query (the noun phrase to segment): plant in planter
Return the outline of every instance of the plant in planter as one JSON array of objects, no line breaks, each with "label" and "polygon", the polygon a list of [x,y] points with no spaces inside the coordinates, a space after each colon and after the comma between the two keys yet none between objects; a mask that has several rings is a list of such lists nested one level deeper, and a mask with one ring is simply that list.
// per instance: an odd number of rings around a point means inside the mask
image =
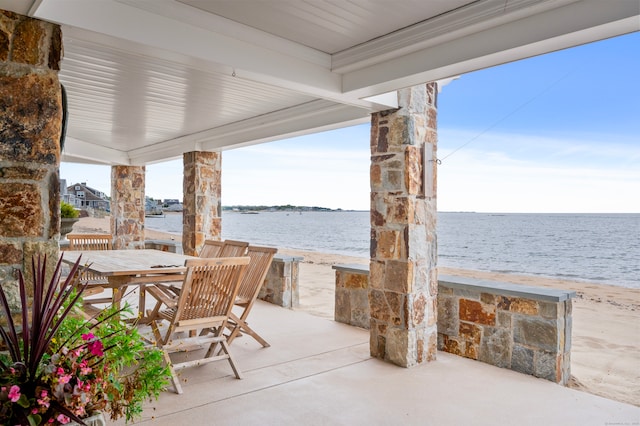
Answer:
[{"label": "plant in planter", "polygon": [[61,218],[77,218],[79,217],[79,213],[75,208],[74,206],[66,202],[62,201],[61,201],[60,205],[61,213]]},{"label": "plant in planter", "polygon": [[[61,266],[59,260],[51,281],[45,281],[46,262],[33,258],[33,301],[31,310],[27,304],[27,288],[21,273],[18,277],[22,308],[20,325],[13,322],[4,291],[0,286],[0,305],[7,317],[7,329],[0,327],[0,336],[5,348],[0,347],[0,424],[47,425],[67,424],[73,421],[84,425],[84,419],[97,412],[109,413],[112,421],[124,416],[128,421],[141,414],[143,401],[158,395],[168,385],[169,369],[164,366],[162,352],[155,348],[145,346],[144,341],[137,331],[119,318],[123,310],[107,309],[94,319],[86,320],[73,313],[79,305],[83,286],[76,292],[76,280],[68,277],[58,290]],[[71,269],[70,277],[77,277],[79,261]]]},{"label": "plant in planter", "polygon": [[73,226],[79,219],[79,213],[74,206],[66,202],[61,201],[60,205],[61,223],[60,233],[62,238],[72,230]]}]

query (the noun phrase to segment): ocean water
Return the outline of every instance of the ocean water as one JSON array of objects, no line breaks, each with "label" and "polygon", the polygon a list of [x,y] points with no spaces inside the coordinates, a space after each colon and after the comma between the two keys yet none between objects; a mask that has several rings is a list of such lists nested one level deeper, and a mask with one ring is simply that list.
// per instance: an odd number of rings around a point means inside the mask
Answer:
[{"label": "ocean water", "polygon": [[[440,265],[457,268],[532,275],[609,284],[640,289],[640,214],[500,214],[478,213],[438,213],[438,252]],[[263,212],[256,214],[223,213],[222,238],[249,241],[253,244],[332,253],[369,258],[369,211],[354,212]],[[146,226],[150,229],[178,233],[182,232],[182,215],[169,214],[162,218],[146,218]]]}]

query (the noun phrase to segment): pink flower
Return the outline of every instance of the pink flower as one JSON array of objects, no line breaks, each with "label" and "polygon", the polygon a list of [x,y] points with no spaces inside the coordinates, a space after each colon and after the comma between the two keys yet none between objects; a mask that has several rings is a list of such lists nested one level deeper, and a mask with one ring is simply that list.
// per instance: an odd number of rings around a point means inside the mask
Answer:
[{"label": "pink flower", "polygon": [[45,389],[44,388],[41,392],[41,397],[44,398],[48,396],[48,391]]},{"label": "pink flower", "polygon": [[98,341],[91,342],[87,345],[90,351],[93,355],[99,356],[103,356],[103,346],[102,342],[98,340]]},{"label": "pink flower", "polygon": [[87,364],[88,364],[86,360],[82,360],[79,364],[78,366],[82,375],[87,375],[91,373],[92,372],[92,368],[88,367]]},{"label": "pink flower", "polygon": [[58,367],[56,373],[61,376],[64,375],[65,372],[63,368],[62,367]]},{"label": "pink flower", "polygon": [[63,375],[59,377],[58,382],[62,384],[70,383],[69,382],[72,377],[69,373],[68,375]]},{"label": "pink flower", "polygon": [[38,399],[37,401],[39,405],[40,405],[45,408],[49,408],[50,404],[48,400],[44,399]]},{"label": "pink flower", "polygon": [[96,336],[91,333],[86,333],[88,334],[82,334],[82,339],[86,341],[89,340],[95,339]]},{"label": "pink flower", "polygon": [[56,418],[56,420],[62,424],[66,424],[70,422],[70,418],[62,414],[59,414]]},{"label": "pink flower", "polygon": [[16,385],[12,385],[9,392],[8,396],[11,401],[13,402],[17,402],[20,398],[21,394],[20,392],[20,388]]}]

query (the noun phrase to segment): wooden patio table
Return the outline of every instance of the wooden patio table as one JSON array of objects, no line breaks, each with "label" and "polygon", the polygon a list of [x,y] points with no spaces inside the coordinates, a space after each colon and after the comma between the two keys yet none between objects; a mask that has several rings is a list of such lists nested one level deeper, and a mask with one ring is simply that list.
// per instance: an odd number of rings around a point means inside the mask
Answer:
[{"label": "wooden patio table", "polygon": [[140,320],[143,320],[145,305],[145,284],[160,282],[183,281],[186,270],[185,260],[197,257],[151,249],[142,249],[140,250],[106,250],[84,251],[63,251],[61,255],[64,263],[72,265],[82,256],[80,267],[86,267],[88,271],[106,277],[108,281],[107,287],[112,289],[112,305],[119,307],[122,298],[129,286],[139,286],[139,304]]}]

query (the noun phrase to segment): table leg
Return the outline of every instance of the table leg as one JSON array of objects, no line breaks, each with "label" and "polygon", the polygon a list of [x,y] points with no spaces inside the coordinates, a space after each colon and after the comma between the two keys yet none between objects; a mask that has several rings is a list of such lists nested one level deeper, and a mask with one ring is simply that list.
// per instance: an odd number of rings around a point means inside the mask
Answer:
[{"label": "table leg", "polygon": [[146,320],[145,316],[146,296],[146,291],[145,286],[146,285],[142,284],[139,287],[139,308],[138,319],[141,323],[145,323],[144,321]]},{"label": "table leg", "polygon": [[127,281],[126,277],[114,276],[109,276],[108,278],[109,286],[112,290],[112,305],[118,309],[122,308],[121,307],[121,301],[123,296],[127,289]]}]

